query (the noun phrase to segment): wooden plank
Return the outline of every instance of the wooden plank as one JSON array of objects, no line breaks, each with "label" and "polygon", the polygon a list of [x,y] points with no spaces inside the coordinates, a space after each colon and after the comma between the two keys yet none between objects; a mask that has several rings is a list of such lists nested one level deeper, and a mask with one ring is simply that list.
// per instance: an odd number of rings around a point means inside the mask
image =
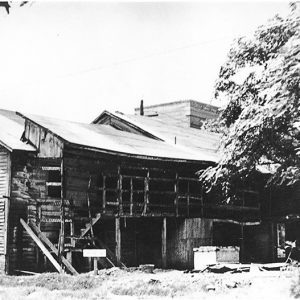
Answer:
[{"label": "wooden plank", "polygon": [[116,259],[118,264],[120,264],[121,260],[121,237],[120,222],[120,218],[118,217],[116,218],[115,219],[115,240],[116,244],[115,249],[115,253]]},{"label": "wooden plank", "polygon": [[[9,221],[10,207],[10,203],[9,198],[6,198],[4,202],[5,208],[4,214],[5,218],[4,223],[4,239],[3,237],[4,247],[3,252],[5,256],[5,272],[7,275],[9,268],[9,262],[10,264],[8,251],[9,231]],[[10,197],[11,195],[11,190],[12,182],[11,175],[12,177],[11,171],[12,173],[11,160],[11,156],[10,152],[7,156],[7,165],[8,179],[7,192],[7,196]]]},{"label": "wooden plank", "polygon": [[130,214],[132,217],[133,213],[133,180],[134,179],[130,178]]},{"label": "wooden plank", "polygon": [[179,193],[178,186],[178,173],[176,172],[174,187],[175,197],[174,202],[176,214],[177,217],[178,215],[178,191]]},{"label": "wooden plank", "polygon": [[86,227],[86,229],[81,233],[80,238],[82,238],[91,230],[92,226],[96,224],[100,219],[101,218],[101,214],[97,214],[95,218],[92,218],[92,220],[88,227]]},{"label": "wooden plank", "polygon": [[107,212],[106,211],[106,177],[107,176],[103,175],[103,183],[102,198],[102,203],[103,213]]},{"label": "wooden plank", "polygon": [[63,271],[61,267],[51,254],[32,230],[21,217],[20,221],[22,225],[29,235],[35,242],[37,244],[44,254],[50,261],[59,273],[62,273]]},{"label": "wooden plank", "polygon": [[90,175],[89,178],[87,190],[86,195],[87,201],[88,213],[89,221],[89,225],[88,227],[91,233],[91,236],[93,245],[95,245],[94,237],[93,224],[93,220],[90,207],[91,206],[90,201],[89,192],[90,194],[91,182],[92,179]]},{"label": "wooden plank", "polygon": [[147,208],[149,201],[149,170],[147,171],[147,175],[144,179],[144,202],[143,215],[145,216],[147,213]]},{"label": "wooden plank", "polygon": [[239,221],[228,219],[212,219],[214,223],[215,222],[226,223],[236,224],[242,226],[256,226],[261,225],[261,222],[259,221]]},{"label": "wooden plank", "polygon": [[[34,230],[35,230],[38,236],[58,257],[58,250],[50,241],[39,229],[37,226],[32,223],[30,224]],[[73,275],[78,275],[78,273],[67,259],[64,258],[64,256],[62,256],[62,262],[69,270]],[[27,225],[26,222],[25,224]]]},{"label": "wooden plank", "polygon": [[42,166],[42,170],[51,171],[56,171],[54,170],[60,171],[61,169],[61,167],[59,166]]},{"label": "wooden plank", "polygon": [[162,250],[161,248],[162,254],[162,268],[166,268],[167,266],[167,221],[166,217],[164,217],[162,223],[162,232],[161,237],[162,235]]},{"label": "wooden plank", "polygon": [[61,171],[60,169],[61,176],[61,180],[60,184],[61,188],[61,222],[59,239],[58,256],[59,261],[61,262],[62,260],[64,250],[65,236],[65,214],[64,195],[63,185],[64,183],[64,161],[62,157],[61,162],[61,167],[60,165]]},{"label": "wooden plank", "polygon": [[60,182],[46,182],[46,186],[62,186],[62,183]]},{"label": "wooden plank", "polygon": [[117,190],[118,196],[117,196],[118,198],[119,208],[119,212],[121,215],[123,211],[122,200],[122,176],[120,172],[120,165],[118,168],[118,175]]}]

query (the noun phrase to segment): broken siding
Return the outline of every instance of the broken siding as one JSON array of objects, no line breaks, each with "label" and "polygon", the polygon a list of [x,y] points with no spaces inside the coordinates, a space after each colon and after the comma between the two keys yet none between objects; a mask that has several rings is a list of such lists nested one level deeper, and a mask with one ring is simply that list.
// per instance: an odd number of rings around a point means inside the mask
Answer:
[{"label": "broken siding", "polygon": [[58,238],[57,234],[59,227],[59,223],[50,221],[54,215],[59,221],[60,217],[60,207],[53,204],[56,200],[47,196],[48,192],[47,182],[48,180],[48,172],[44,166],[60,166],[60,159],[53,159],[39,158],[23,153],[13,154],[12,165],[12,183],[10,205],[9,228],[9,247],[8,251],[9,259],[9,273],[14,273],[18,269],[37,272],[43,269],[44,258],[40,253],[38,248],[26,231],[24,231],[20,223],[20,218],[27,221],[31,221],[39,227],[53,242],[57,242]]},{"label": "broken siding", "polygon": [[34,256],[30,254],[30,249],[33,249],[30,239],[24,235],[20,224],[20,218],[27,220],[28,209],[28,205],[30,198],[28,187],[28,183],[32,176],[30,164],[28,164],[28,156],[25,154],[18,153],[20,154],[13,154],[12,159],[12,177],[10,205],[9,226],[8,252],[9,258],[9,273],[13,273],[17,269],[27,269],[33,271],[32,267],[34,266]]},{"label": "broken siding", "polygon": [[212,227],[213,225],[213,219],[195,218],[188,218],[186,219],[167,219],[167,264],[169,268],[178,268],[180,269],[193,268],[193,248],[196,248],[200,246],[208,246],[212,245],[213,233]]},{"label": "broken siding", "polygon": [[39,157],[48,157],[57,158],[62,157],[63,147],[63,142],[55,135],[46,129],[34,123],[29,120],[25,120],[25,131],[24,136],[25,140],[31,144],[37,149]]},{"label": "broken siding", "polygon": [[4,272],[5,270],[6,258],[5,260],[6,252],[7,228],[7,219],[8,199],[10,191],[10,154],[5,148],[0,148],[0,272]]}]

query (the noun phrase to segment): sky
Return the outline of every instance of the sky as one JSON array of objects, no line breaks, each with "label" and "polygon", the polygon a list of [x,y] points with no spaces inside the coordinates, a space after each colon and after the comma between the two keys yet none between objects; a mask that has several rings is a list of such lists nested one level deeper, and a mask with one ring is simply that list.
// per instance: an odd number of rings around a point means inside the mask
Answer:
[{"label": "sky", "polygon": [[31,2],[21,7],[13,3],[9,16],[0,6],[0,108],[33,114],[37,114],[81,122],[91,122],[104,110],[132,113],[143,98],[145,106],[181,100],[191,99],[220,106],[213,98],[213,89],[220,67],[224,62],[233,39],[243,35],[249,35],[259,26],[278,13],[284,16],[288,11],[288,2],[245,2],[214,1],[180,2],[98,2]]}]

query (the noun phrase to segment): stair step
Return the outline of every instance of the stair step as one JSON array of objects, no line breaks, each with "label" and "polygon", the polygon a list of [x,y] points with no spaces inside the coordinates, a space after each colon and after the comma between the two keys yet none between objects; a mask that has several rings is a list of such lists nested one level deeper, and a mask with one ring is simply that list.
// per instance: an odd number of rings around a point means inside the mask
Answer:
[{"label": "stair step", "polygon": [[64,252],[82,252],[84,251],[80,248],[67,248],[67,250],[66,248]]},{"label": "stair step", "polygon": [[[70,243],[65,243],[64,246],[66,248],[74,248],[75,246]],[[58,248],[58,243],[57,243],[53,245],[56,246],[54,247]]]},{"label": "stair step", "polygon": [[67,238],[77,240],[90,240],[91,238],[87,236],[81,237],[80,235],[76,236],[70,236],[66,235],[65,238]]}]

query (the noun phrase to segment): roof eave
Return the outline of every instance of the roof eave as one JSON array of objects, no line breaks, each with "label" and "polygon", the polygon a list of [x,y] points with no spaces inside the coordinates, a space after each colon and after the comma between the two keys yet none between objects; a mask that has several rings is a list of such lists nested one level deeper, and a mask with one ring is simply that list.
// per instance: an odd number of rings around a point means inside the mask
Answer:
[{"label": "roof eave", "polygon": [[195,160],[180,158],[163,157],[146,155],[129,153],[116,151],[112,150],[103,149],[94,147],[90,147],[74,143],[69,143],[68,146],[74,148],[78,149],[83,150],[98,152],[108,154],[117,154],[117,155],[131,158],[146,159],[158,161],[160,161],[181,162],[197,164],[205,164],[209,165],[216,164],[216,162],[214,161],[202,160]]},{"label": "roof eave", "polygon": [[136,125],[131,122],[128,121],[123,118],[122,117],[105,110],[92,122],[92,124],[96,124],[97,123],[106,115],[107,115],[118,120],[123,122],[130,127],[134,129],[148,137],[155,139],[155,140],[164,141],[164,140],[155,135],[150,132],[145,130],[139,126]]}]

